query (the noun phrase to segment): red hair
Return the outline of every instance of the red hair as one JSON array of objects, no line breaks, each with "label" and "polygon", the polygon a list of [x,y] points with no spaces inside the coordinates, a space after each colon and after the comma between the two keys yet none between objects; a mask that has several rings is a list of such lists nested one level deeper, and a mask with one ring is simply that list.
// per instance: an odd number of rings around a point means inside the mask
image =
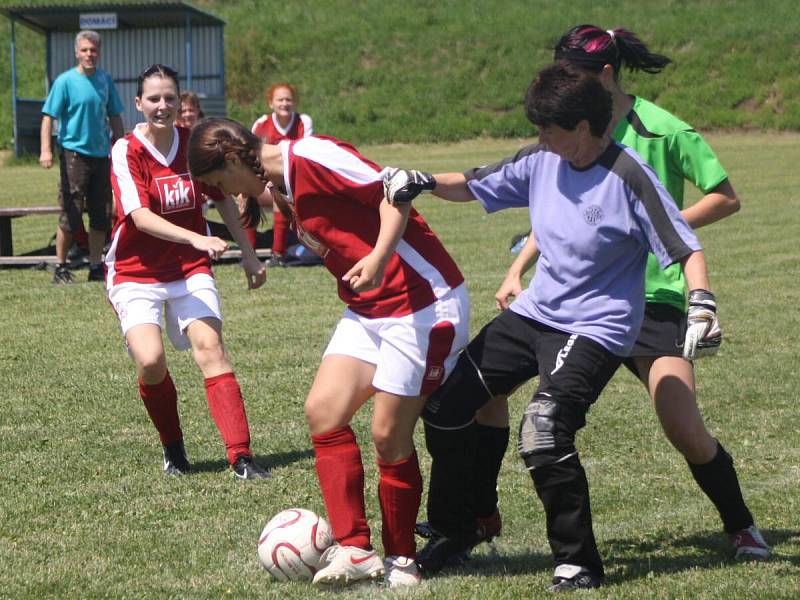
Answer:
[{"label": "red hair", "polygon": [[276,91],[281,88],[285,88],[289,90],[293,97],[295,104],[297,104],[299,100],[298,94],[296,88],[288,82],[278,82],[273,84],[267,88],[265,95],[268,104],[271,103],[273,98]]}]

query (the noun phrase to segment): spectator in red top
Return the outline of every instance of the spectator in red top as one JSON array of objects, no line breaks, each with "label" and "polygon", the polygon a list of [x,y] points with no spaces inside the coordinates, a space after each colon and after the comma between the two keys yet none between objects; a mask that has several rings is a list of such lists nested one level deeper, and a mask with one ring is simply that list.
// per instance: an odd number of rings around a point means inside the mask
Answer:
[{"label": "spectator in red top", "polygon": [[[272,113],[262,115],[254,123],[251,130],[267,144],[276,144],[284,140],[296,140],[313,134],[312,118],[306,114],[294,112],[298,101],[298,96],[296,88],[288,82],[279,82],[270,86],[266,91],[266,99]],[[272,256],[269,262],[270,266],[282,266],[288,243],[290,219],[279,210],[273,212],[273,235]],[[258,197],[258,205],[267,208],[271,206],[271,196],[266,194]],[[248,214],[253,215],[252,202]]]},{"label": "spectator in red top", "polygon": [[211,259],[217,259],[227,248],[227,242],[209,235],[202,211],[202,194],[210,195],[242,251],[242,263],[251,289],[262,286],[267,273],[243,233],[234,201],[223,196],[221,192],[190,177],[187,162],[188,129],[174,126],[179,106],[178,73],[166,66],[155,64],[139,75],[136,106],[146,120],[113,146],[111,181],[117,209],[112,241],[106,256],[108,297],[117,314],[138,375],[140,395],[163,444],[164,470],[170,475],[183,475],[190,472],[177,410],[177,394],[167,367],[161,331],[164,320],[168,336],[177,349],[192,348],[193,356],[204,377],[208,406],[225,443],[228,460],[236,477],[243,479],[265,478],[270,475],[255,463],[250,448],[249,428],[242,396],[222,342],[220,301],[211,269]]}]

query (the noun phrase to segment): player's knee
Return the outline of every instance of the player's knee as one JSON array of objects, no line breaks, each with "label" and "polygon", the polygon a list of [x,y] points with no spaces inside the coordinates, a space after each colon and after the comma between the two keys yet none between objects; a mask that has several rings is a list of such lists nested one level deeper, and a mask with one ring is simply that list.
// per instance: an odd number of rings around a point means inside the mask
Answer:
[{"label": "player's knee", "polygon": [[215,339],[210,337],[199,340],[196,340],[192,347],[195,360],[202,371],[225,369],[230,367],[222,342],[219,338]]},{"label": "player's knee", "polygon": [[486,404],[491,398],[491,394],[487,389],[480,373],[465,349],[460,355],[456,365],[452,372],[441,386],[428,398],[422,414],[423,420],[430,425],[443,429],[451,429],[464,427],[473,421],[477,410]]},{"label": "player's knee", "polygon": [[166,364],[164,355],[154,352],[145,352],[136,356],[137,370],[140,379],[149,384],[155,384],[161,382],[166,375]]},{"label": "player's knee", "polygon": [[529,469],[541,467],[563,460],[576,452],[574,444],[575,434],[585,423],[583,410],[568,403],[559,402],[546,394],[538,393],[533,398],[524,412],[519,434],[519,452]]}]

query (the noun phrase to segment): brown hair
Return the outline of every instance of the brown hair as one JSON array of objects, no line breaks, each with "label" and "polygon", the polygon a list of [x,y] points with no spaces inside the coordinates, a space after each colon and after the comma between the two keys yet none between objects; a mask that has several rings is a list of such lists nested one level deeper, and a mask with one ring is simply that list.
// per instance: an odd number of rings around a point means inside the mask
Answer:
[{"label": "brown hair", "polygon": [[193,105],[197,109],[198,113],[198,118],[204,118],[204,112],[201,105],[199,96],[195,92],[187,90],[180,94],[180,104],[182,105],[186,103]]},{"label": "brown hair", "polygon": [[[199,177],[217,170],[225,170],[227,158],[235,156],[252,170],[266,185],[269,181],[260,160],[261,139],[237,121],[225,118],[209,118],[198,121],[193,129],[189,140],[188,157],[189,169],[193,177]],[[260,210],[254,199],[250,197],[243,221],[248,226],[253,226],[261,220]]]},{"label": "brown hair", "polygon": [[289,90],[293,97],[295,104],[299,103],[299,97],[296,88],[288,82],[277,82],[268,87],[265,93],[267,104],[271,103],[273,98],[276,91],[281,88],[285,88]]}]

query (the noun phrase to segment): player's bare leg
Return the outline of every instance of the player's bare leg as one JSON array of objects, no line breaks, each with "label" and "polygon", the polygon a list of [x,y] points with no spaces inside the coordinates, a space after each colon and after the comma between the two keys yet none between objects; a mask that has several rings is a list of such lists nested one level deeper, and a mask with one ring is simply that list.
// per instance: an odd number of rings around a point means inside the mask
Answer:
[{"label": "player's bare leg", "polygon": [[642,380],[650,394],[663,429],[670,442],[686,459],[695,480],[717,509],[723,522],[724,529],[730,537],[735,559],[740,560],[754,558],[761,559],[769,556],[770,550],[754,523],[752,515],[744,502],[732,458],[715,438],[708,432],[696,401],[694,372],[692,364],[679,357],[635,358],[636,366]]},{"label": "player's bare leg", "polygon": [[371,544],[364,503],[364,473],[360,450],[349,424],[354,414],[375,392],[372,383],[376,366],[348,356],[331,354],[324,357],[305,403],[305,412],[316,454],[316,467],[329,521],[337,543],[324,553],[320,563],[326,565],[316,573],[313,582],[319,585],[345,585],[362,580],[380,580],[384,573],[384,566]]}]

